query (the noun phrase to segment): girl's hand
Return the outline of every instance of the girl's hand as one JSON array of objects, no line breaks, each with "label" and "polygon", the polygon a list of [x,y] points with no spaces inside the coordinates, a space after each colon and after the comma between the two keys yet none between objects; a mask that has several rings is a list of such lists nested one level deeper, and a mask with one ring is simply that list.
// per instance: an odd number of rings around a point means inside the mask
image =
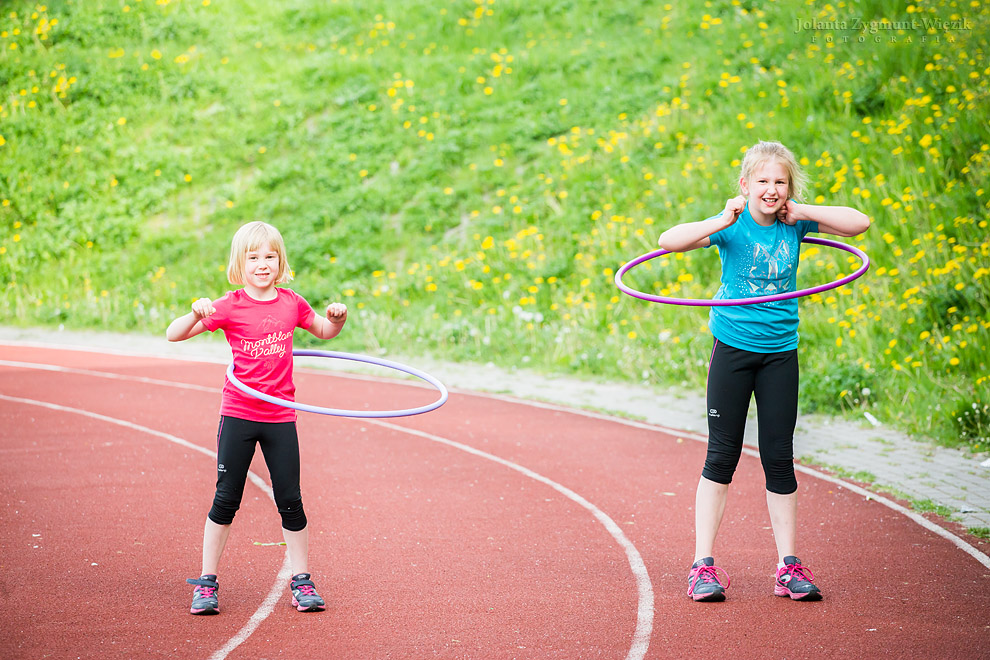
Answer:
[{"label": "girl's hand", "polygon": [[326,314],[327,320],[336,325],[341,325],[346,321],[347,315],[347,308],[345,304],[341,303],[332,303],[327,307]]},{"label": "girl's hand", "polygon": [[215,313],[216,311],[212,304],[212,301],[208,298],[200,298],[192,303],[192,311],[198,321]]},{"label": "girl's hand", "polygon": [[724,222],[726,227],[730,226],[735,223],[739,216],[746,209],[746,198],[741,195],[727,200],[722,216]]},{"label": "girl's hand", "polygon": [[777,213],[777,219],[787,225],[794,226],[799,219],[804,219],[801,215],[801,205],[791,200],[787,200],[785,203]]}]

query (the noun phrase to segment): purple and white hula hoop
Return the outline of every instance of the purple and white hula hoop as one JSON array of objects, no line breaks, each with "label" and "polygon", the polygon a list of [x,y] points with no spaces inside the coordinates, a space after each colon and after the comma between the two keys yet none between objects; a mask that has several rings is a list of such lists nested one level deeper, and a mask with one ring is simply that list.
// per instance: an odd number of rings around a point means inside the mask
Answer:
[{"label": "purple and white hula hoop", "polygon": [[699,299],[666,297],[645,293],[632,288],[622,282],[622,276],[634,267],[650,260],[670,253],[670,251],[662,249],[647,253],[625,264],[616,271],[614,280],[617,287],[625,293],[633,297],[648,301],[668,304],[694,306],[722,306],[747,305],[791,299],[819,293],[842,286],[860,277],[869,269],[870,263],[868,255],[860,249],[837,241],[813,237],[803,237],[802,242],[836,248],[853,254],[861,260],[861,266],[851,274],[829,283],[818,286],[790,292],[748,298],[726,299]]},{"label": "purple and white hula hoop", "polygon": [[440,397],[432,403],[421,407],[399,410],[368,411],[335,409],[303,404],[274,397],[258,391],[244,384],[234,376],[234,363],[229,364],[226,375],[232,384],[246,394],[273,404],[302,411],[334,416],[364,418],[387,418],[416,415],[434,410],[444,404],[448,398],[448,391],[439,380],[424,372],[409,366],[385,359],[342,352],[298,349],[293,351],[292,356],[305,356],[335,358],[367,363],[400,371],[417,377],[433,385],[440,393]]}]

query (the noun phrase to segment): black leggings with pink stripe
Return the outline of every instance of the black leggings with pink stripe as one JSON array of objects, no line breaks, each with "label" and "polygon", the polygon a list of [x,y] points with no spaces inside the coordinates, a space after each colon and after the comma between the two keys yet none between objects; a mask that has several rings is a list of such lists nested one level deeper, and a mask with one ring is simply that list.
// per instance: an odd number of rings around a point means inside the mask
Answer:
[{"label": "black leggings with pink stripe", "polygon": [[221,525],[230,525],[240,505],[247,476],[254,454],[256,445],[260,445],[270,474],[275,502],[282,519],[282,528],[291,531],[301,531],[307,526],[307,520],[302,506],[300,483],[300,454],[295,422],[275,423],[256,422],[223,415],[220,421],[217,440],[218,445],[217,478],[215,498],[209,514],[210,520]]},{"label": "black leggings with pink stripe", "polygon": [[747,414],[751,398],[756,395],[759,449],[768,491],[784,495],[796,492],[797,486],[793,462],[793,437],[797,416],[799,371],[797,350],[775,353],[757,353],[735,348],[716,340],[709,365],[707,395],[709,436],[707,456],[702,474],[706,479],[723,484],[730,484],[741,454]]}]

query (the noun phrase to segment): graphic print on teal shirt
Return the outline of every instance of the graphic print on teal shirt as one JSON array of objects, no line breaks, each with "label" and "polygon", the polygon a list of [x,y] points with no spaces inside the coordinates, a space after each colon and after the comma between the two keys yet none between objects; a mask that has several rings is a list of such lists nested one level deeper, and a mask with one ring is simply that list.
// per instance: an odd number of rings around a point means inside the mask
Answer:
[{"label": "graphic print on teal shirt", "polygon": [[[796,289],[801,240],[807,233],[818,231],[818,223],[801,221],[792,226],[778,221],[767,227],[757,224],[747,207],[733,225],[710,236],[710,244],[717,246],[722,264],[721,285],[714,299],[749,298],[788,292]],[[796,299],[759,304],[711,308],[709,326],[714,336],[721,341],[734,347],[755,352],[777,352],[791,350],[798,345],[798,303]]]},{"label": "graphic print on teal shirt", "polygon": [[758,243],[754,244],[748,278],[743,280],[744,284],[749,286],[749,297],[770,295],[788,291],[787,286],[792,274],[796,274],[796,265],[792,265],[797,260],[792,260],[793,249],[789,241],[784,241],[775,247],[763,245]]}]

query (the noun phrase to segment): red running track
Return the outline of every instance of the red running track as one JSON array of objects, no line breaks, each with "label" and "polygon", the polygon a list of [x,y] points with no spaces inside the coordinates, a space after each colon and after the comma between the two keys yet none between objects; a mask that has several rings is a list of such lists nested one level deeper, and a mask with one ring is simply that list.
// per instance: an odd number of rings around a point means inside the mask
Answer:
[{"label": "red running track", "polygon": [[[801,556],[814,569],[826,599],[814,604],[773,597],[772,575],[776,562],[758,458],[743,455],[719,541],[718,563],[733,576],[726,603],[693,603],[684,593],[693,551],[693,497],[706,446],[687,434],[614,418],[459,391],[434,413],[385,422],[300,414],[303,494],[311,529],[311,570],[329,606],[327,612],[302,614],[290,607],[278,516],[264,488],[249,484],[221,566],[221,615],[197,618],[188,614],[191,589],[183,580],[198,573],[202,524],[213,494],[215,434],[224,365],[23,345],[0,345],[0,621],[0,657],[5,658],[518,658],[941,658],[990,657],[990,558],[948,533],[936,533],[855,488],[815,473],[801,473]],[[412,383],[297,369],[298,399],[318,405],[378,409],[423,405],[435,399],[435,390]],[[267,481],[260,456],[251,470]]]}]

